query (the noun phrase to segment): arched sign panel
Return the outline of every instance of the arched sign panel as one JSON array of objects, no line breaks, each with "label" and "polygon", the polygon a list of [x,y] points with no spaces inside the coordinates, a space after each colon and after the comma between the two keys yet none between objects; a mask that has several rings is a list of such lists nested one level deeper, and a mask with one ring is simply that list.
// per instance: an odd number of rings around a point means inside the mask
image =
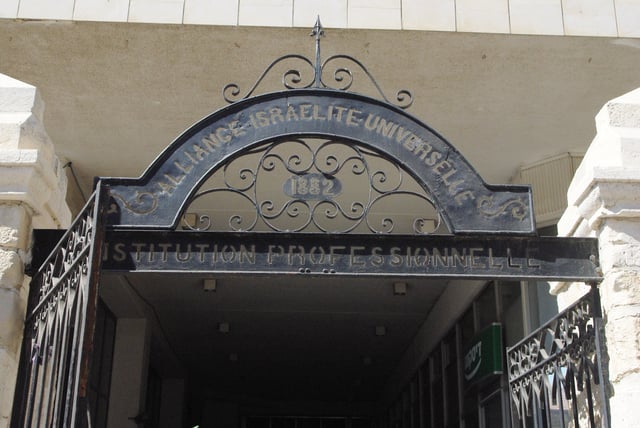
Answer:
[{"label": "arched sign panel", "polygon": [[[340,91],[315,88],[272,93],[239,101],[198,122],[167,148],[139,179],[109,178],[101,180],[101,185],[108,187],[111,196],[102,269],[116,271],[164,271],[187,272],[367,275],[475,278],[542,279],[600,281],[597,269],[597,241],[593,239],[543,238],[535,236],[531,191],[528,186],[488,186],[456,149],[429,127],[394,106],[368,97]],[[342,142],[370,150],[410,174],[433,203],[448,232],[437,234],[390,235],[380,232],[358,235],[356,240],[340,232],[309,233],[301,229],[294,233],[285,227],[268,234],[250,229],[211,232],[178,230],[180,221],[191,202],[198,197],[200,188],[215,171],[225,168],[246,155],[264,153],[264,144],[275,147],[283,140],[302,140],[314,138]],[[269,183],[287,194],[292,174],[281,183]],[[323,171],[307,172],[308,179],[322,175]],[[302,201],[317,208],[319,203],[308,198]],[[254,182],[261,179],[255,172],[248,172]],[[213,198],[213,204],[222,204],[224,200]],[[263,205],[254,201],[254,206],[259,211]],[[234,209],[225,205],[223,212]]]},{"label": "arched sign panel", "polygon": [[356,94],[320,89],[301,89],[269,94],[244,100],[216,112],[196,124],[170,145],[139,179],[111,178],[103,179],[103,183],[111,188],[112,202],[110,225],[116,228],[172,229],[176,227],[187,200],[210,173],[242,152],[265,142],[288,136],[317,136],[345,139],[376,150],[408,170],[433,198],[436,206],[452,233],[531,234],[535,233],[530,187],[524,186],[501,186],[487,185],[456,149],[430,128],[401,110],[383,102]]},{"label": "arched sign panel", "polygon": [[[43,420],[48,425],[76,426],[89,413],[80,401],[85,399],[92,336],[95,323],[99,271],[136,272],[163,271],[216,274],[289,274],[486,279],[529,279],[600,282],[597,240],[592,238],[547,238],[535,236],[531,189],[526,186],[488,186],[453,146],[424,124],[390,104],[359,95],[320,88],[322,69],[319,60],[319,28],[315,29],[317,52],[314,89],[299,89],[253,97],[235,103],[198,122],[175,141],[154,162],[140,178],[101,178],[94,196],[34,276],[26,325],[32,330],[26,332],[15,406],[16,424],[31,426],[33,420]],[[322,233],[301,233],[303,227],[290,234],[290,223],[272,233],[242,230],[209,232],[179,230],[178,225],[191,201],[212,190],[197,193],[202,185],[243,155],[265,154],[262,145],[272,144],[269,151],[285,140],[326,139],[343,143],[360,155],[367,149],[371,152],[357,159],[361,166],[377,156],[412,176],[422,193],[403,189],[395,194],[413,194],[429,202],[446,225],[448,233],[432,234],[422,228],[412,235],[368,229],[374,233],[349,235],[317,227]],[[343,185],[334,174],[316,167],[318,151],[312,152],[314,170],[294,168],[278,189],[309,208],[310,220],[320,205],[339,207],[333,199]],[[62,330],[72,324],[79,326],[73,340],[53,353],[43,350],[45,344],[59,336],[42,313],[52,307],[63,313],[73,304],[73,317],[53,323]],[[297,178],[317,182],[326,179],[335,191],[330,195],[316,192],[312,199],[306,186],[303,199]],[[346,196],[352,210],[362,214],[346,218],[362,223],[370,206],[354,200],[361,189]],[[45,398],[52,402],[44,406],[33,400],[38,391],[54,391]],[[401,211],[409,205],[405,200],[388,211]],[[321,210],[331,219],[335,212],[325,207]],[[420,207],[419,221],[429,219]],[[257,173],[243,174],[257,182]],[[369,180],[369,196],[376,186]],[[225,203],[213,197],[213,205]],[[386,179],[383,172],[377,176],[379,181]],[[48,411],[50,404],[60,411]],[[56,375],[42,377],[46,371]],[[384,215],[382,223],[391,223]],[[234,210],[226,205],[222,211]],[[294,70],[287,75],[299,76]]]}]

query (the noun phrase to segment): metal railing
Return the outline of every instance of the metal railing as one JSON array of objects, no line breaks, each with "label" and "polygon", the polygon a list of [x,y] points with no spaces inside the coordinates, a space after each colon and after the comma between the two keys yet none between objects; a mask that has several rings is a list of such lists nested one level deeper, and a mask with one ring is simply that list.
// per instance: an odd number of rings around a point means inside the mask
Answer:
[{"label": "metal railing", "polygon": [[85,419],[86,389],[97,299],[97,282],[99,255],[103,233],[100,220],[100,192],[96,191],[32,279],[26,318],[21,361],[11,423],[11,427],[73,427],[90,425]]},{"label": "metal railing", "polygon": [[543,428],[560,427],[597,427],[610,428],[604,358],[602,316],[598,289],[594,287],[586,295],[514,346],[507,349],[507,366],[513,426],[526,428],[531,427]]}]

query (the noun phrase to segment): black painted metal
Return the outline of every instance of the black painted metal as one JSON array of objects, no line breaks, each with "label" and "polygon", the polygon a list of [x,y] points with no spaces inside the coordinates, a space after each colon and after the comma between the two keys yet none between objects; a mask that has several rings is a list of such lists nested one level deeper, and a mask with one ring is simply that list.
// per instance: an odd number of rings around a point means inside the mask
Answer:
[{"label": "black painted metal", "polygon": [[[338,140],[296,138],[281,140],[261,146],[231,161],[209,178],[187,202],[185,211],[190,220],[180,222],[183,228],[199,231],[255,231],[335,233],[382,233],[427,234],[438,230],[442,217],[436,212],[432,198],[397,164],[376,153],[351,143]],[[219,207],[221,199],[235,207],[223,213],[211,209]],[[401,205],[407,209],[397,209]]]},{"label": "black painted metal", "polygon": [[[321,63],[319,42],[323,32],[319,22],[312,34],[316,39],[316,63],[301,55],[287,55],[274,61],[243,98],[205,118],[186,131],[159,156],[140,178],[103,178],[95,194],[35,275],[31,285],[22,355],[11,428],[38,426],[75,427],[90,424],[86,395],[100,270],[137,271],[213,272],[223,274],[369,275],[438,278],[599,281],[596,239],[536,238],[531,189],[527,186],[487,185],[454,147],[432,129],[402,110],[413,102],[410,92],[402,90],[396,94],[397,105],[391,104],[364,65],[348,55],[334,55]],[[425,192],[415,194],[433,204],[452,235],[401,236],[378,233],[348,236],[320,228],[321,234],[291,233],[285,228],[272,227],[273,233],[175,232],[187,206],[209,189],[197,193],[209,176],[238,157],[264,145],[272,148],[284,140],[318,138],[345,144],[356,152],[371,151],[414,177]],[[508,352],[511,394],[520,416],[528,412],[533,395],[543,408],[546,398],[557,399],[561,390],[574,394],[590,379],[602,382],[601,358],[591,350],[602,345],[592,327],[601,325],[599,316],[592,315],[593,300],[583,300]],[[301,70],[289,69],[282,78],[287,91],[250,97],[273,66],[292,58],[312,68],[312,80],[304,84]],[[334,202],[332,194],[302,194],[290,189],[297,178],[309,180],[334,174],[317,168],[294,170],[283,193],[299,202]],[[346,92],[353,82],[354,73],[336,63],[345,59],[369,77],[384,101]],[[231,83],[224,90],[226,100],[241,98],[239,86]],[[557,333],[548,355],[539,353],[548,333]],[[593,402],[589,401],[589,415],[594,421]],[[551,385],[545,376],[555,376]],[[324,73],[335,65],[333,73]]]},{"label": "black painted metal", "polygon": [[66,231],[63,229],[36,229],[33,234],[33,244],[31,254],[31,261],[25,268],[25,274],[31,277],[35,276],[38,270],[50,255],[59,242]]},{"label": "black painted metal", "polygon": [[[413,97],[408,90],[400,90],[396,95],[396,104],[391,103],[366,67],[358,60],[348,55],[333,55],[322,62],[320,44],[324,31],[318,19],[311,34],[315,39],[315,60],[296,54],[285,55],[272,62],[249,91],[242,97],[239,85],[234,83],[224,86],[223,96],[231,105],[208,116],[186,131],[160,155],[139,179],[103,178],[104,183],[111,187],[112,205],[110,224],[122,228],[147,228],[170,230],[177,226],[188,199],[211,173],[236,157],[265,143],[289,139],[316,137],[343,141],[373,150],[407,170],[433,198],[436,207],[452,233],[535,234],[531,190],[526,186],[493,186],[485,184],[475,171],[455,148],[434,131],[402,110],[412,105]],[[297,60],[310,71],[305,79],[300,68],[288,68],[281,78],[287,91],[253,96],[259,86],[275,66]],[[383,101],[348,92],[354,81],[353,66],[368,77]]]},{"label": "black painted metal", "polygon": [[517,426],[548,426],[606,428],[610,427],[606,383],[607,376],[604,370],[602,342],[602,317],[598,290],[594,285],[590,292],[564,311],[514,346],[507,349],[507,368],[511,403]]},{"label": "black painted metal", "polygon": [[409,90],[401,89],[396,93],[395,102],[390,101],[372,74],[363,63],[351,56],[342,54],[334,55],[322,62],[321,55],[321,39],[325,33],[318,16],[317,21],[310,35],[315,38],[315,56],[314,61],[300,54],[288,54],[275,59],[265,70],[250,89],[242,96],[240,86],[236,83],[227,84],[223,89],[222,94],[225,101],[232,103],[253,96],[261,84],[276,66],[292,63],[300,63],[295,68],[287,68],[280,78],[285,89],[295,89],[322,88],[343,91],[351,89],[354,82],[354,73],[352,68],[365,74],[375,89],[376,93],[387,103],[403,109],[409,108],[413,103],[413,96]]},{"label": "black painted metal", "polygon": [[286,138],[317,137],[349,141],[376,151],[406,169],[429,193],[452,233],[531,234],[535,233],[531,191],[528,186],[501,186],[487,185],[456,149],[434,131],[402,111],[388,104],[360,95],[320,89],[308,89],[275,93],[240,101],[211,115],[189,129],[161,154],[140,179],[111,178],[102,180],[111,187],[112,202],[110,224],[119,228],[148,228],[169,230],[176,227],[189,197],[211,173],[242,153],[265,143]]},{"label": "black painted metal", "polygon": [[294,274],[363,276],[414,276],[436,278],[492,279],[498,278],[513,279],[599,280],[597,268],[590,260],[597,258],[597,240],[589,238],[578,239],[468,236],[462,237],[436,235],[427,237],[384,235],[368,235],[255,233],[120,231],[111,231],[107,233],[103,270],[124,271],[158,271],[260,274]]},{"label": "black painted metal", "polygon": [[11,426],[15,428],[40,426],[53,427],[76,427],[87,426],[86,387],[90,358],[97,300],[97,285],[104,232],[104,207],[106,207],[105,192],[96,191],[80,214],[32,279],[24,335],[19,378],[16,390]]}]

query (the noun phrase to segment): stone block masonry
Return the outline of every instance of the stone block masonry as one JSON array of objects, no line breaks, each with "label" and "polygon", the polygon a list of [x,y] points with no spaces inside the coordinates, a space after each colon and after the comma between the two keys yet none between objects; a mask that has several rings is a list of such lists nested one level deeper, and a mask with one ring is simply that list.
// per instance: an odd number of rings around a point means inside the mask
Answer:
[{"label": "stone block masonry", "polygon": [[24,275],[24,267],[30,261],[31,237],[33,228],[60,228],[69,226],[71,215],[65,201],[66,189],[66,178],[42,124],[44,106],[35,87],[0,74],[0,380],[0,428],[9,427],[21,345],[28,290],[29,278]]},{"label": "stone block masonry", "polygon": [[[611,395],[611,424],[613,428],[635,426],[640,416],[640,410],[637,405],[640,401],[640,88],[607,103],[596,117],[597,134],[575,176],[568,192],[568,208],[558,225],[559,233],[566,236],[598,236],[601,267],[604,277],[600,285],[609,363],[608,367]],[[585,286],[576,284],[557,284],[551,293],[557,294],[560,307],[566,307],[585,291]]]}]

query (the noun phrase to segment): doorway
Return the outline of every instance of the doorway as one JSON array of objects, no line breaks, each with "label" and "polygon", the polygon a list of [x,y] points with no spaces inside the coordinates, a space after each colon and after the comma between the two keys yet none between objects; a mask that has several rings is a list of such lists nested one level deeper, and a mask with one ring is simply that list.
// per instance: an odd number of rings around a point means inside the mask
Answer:
[{"label": "doorway", "polygon": [[[183,383],[182,410],[186,426],[217,426],[224,420],[231,426],[259,426],[268,419],[272,425],[295,423],[299,426],[315,426],[316,422],[330,427],[346,422],[359,426],[372,421],[389,389],[406,350],[413,344],[422,325],[446,287],[446,281],[410,279],[406,281],[390,278],[331,278],[296,276],[223,276],[215,277],[179,273],[173,274],[103,274],[101,289],[102,298],[118,317],[131,326],[135,319],[146,326],[138,336],[144,347],[114,345],[114,367],[118,366],[118,360],[137,358],[132,353],[148,352],[147,377],[161,377],[160,388]],[[115,370],[113,382],[135,383],[136,376]],[[164,403],[156,408],[175,414],[178,410]],[[140,394],[158,393],[158,383],[148,382],[155,387]],[[117,402],[119,387],[111,394]],[[181,407],[174,396],[173,407]],[[154,402],[147,397],[141,403]]]}]

